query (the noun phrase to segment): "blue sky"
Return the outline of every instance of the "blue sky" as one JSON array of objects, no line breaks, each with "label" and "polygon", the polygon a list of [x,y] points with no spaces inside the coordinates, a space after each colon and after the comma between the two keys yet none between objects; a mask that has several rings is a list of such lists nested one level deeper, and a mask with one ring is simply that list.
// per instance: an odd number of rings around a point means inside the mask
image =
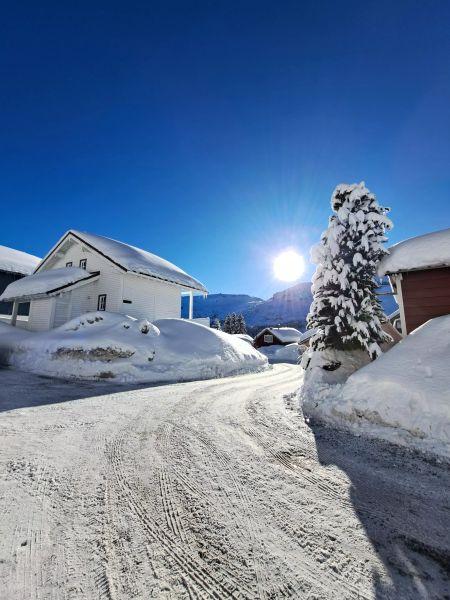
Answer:
[{"label": "blue sky", "polygon": [[[389,236],[391,241],[450,226],[450,47],[448,2],[263,2],[233,2],[17,2],[2,6],[0,33],[0,163],[2,180],[0,243],[42,256],[66,229],[71,227],[120,239],[162,255],[202,280],[212,292],[247,293],[265,297],[287,286],[272,277],[271,264],[275,254],[291,245],[306,255],[327,224],[330,194],[337,183],[364,180],[382,203],[391,207],[395,227]],[[309,278],[314,267],[309,265],[304,280]]]}]

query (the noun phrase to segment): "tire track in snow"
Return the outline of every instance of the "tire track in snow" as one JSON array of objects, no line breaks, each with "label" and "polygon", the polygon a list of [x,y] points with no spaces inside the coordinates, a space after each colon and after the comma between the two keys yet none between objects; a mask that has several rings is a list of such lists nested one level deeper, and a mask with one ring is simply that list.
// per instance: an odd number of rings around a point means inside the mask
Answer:
[{"label": "tire track in snow", "polygon": [[[341,588],[347,589],[348,597],[369,598],[361,592],[359,587],[341,577],[337,574],[331,578],[322,570],[321,575],[321,579],[327,582],[327,587],[317,582],[317,572],[318,564],[306,556],[300,569],[305,579],[316,587],[320,587],[326,595],[332,588],[337,591]],[[204,444],[208,446],[211,452],[219,456],[225,469],[229,457],[220,450],[207,436],[203,435],[194,429],[190,429],[190,433],[203,441]],[[286,468],[293,469],[294,465],[289,461],[289,457],[282,452],[273,451],[272,448],[269,448],[273,456]],[[272,387],[280,388],[280,382],[276,381],[271,385],[265,385],[262,391],[264,395]],[[297,375],[286,379],[282,374],[283,382],[288,386],[297,381]],[[278,519],[280,528],[283,532],[288,529],[283,522]],[[206,399],[211,406],[217,398],[215,397]],[[177,424],[173,423],[174,427],[188,429],[185,424],[181,426]],[[292,591],[299,588],[292,585],[286,586]],[[258,390],[250,392],[254,395],[259,395],[261,391]],[[256,431],[252,430],[256,437],[260,437]],[[336,589],[336,579],[339,583],[339,587]],[[239,486],[239,482],[235,479],[235,483]],[[236,390],[231,390],[227,389],[227,392]],[[322,480],[318,482],[322,485]],[[325,489],[330,489],[334,492],[332,488]]]},{"label": "tire track in snow", "polygon": [[159,477],[160,490],[163,506],[166,522],[169,528],[175,536],[179,537],[182,541],[186,542],[186,539],[178,508],[175,507],[175,503],[173,499],[174,492],[172,483],[165,469],[161,467]]},{"label": "tire track in snow", "polygon": [[210,567],[197,558],[186,546],[182,544],[171,534],[162,529],[152,520],[147,515],[147,510],[129,483],[122,466],[122,447],[125,435],[125,430],[109,445],[108,455],[116,481],[130,510],[136,515],[150,540],[157,542],[178,566],[183,574],[196,586],[211,598],[242,598],[237,585],[211,571]]}]

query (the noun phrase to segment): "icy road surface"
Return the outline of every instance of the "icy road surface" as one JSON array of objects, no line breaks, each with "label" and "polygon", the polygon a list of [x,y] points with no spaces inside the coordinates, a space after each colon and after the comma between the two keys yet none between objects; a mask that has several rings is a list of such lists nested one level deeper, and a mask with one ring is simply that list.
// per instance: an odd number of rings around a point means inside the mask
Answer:
[{"label": "icy road surface", "polygon": [[292,408],[293,395],[299,384],[299,367],[281,364],[264,373],[223,379],[146,388],[112,388],[105,384],[59,382],[6,369],[0,370],[0,595],[2,599],[96,599],[119,600],[158,598],[317,598],[446,598],[449,592],[450,476],[446,467],[385,446],[319,427],[308,427]]}]

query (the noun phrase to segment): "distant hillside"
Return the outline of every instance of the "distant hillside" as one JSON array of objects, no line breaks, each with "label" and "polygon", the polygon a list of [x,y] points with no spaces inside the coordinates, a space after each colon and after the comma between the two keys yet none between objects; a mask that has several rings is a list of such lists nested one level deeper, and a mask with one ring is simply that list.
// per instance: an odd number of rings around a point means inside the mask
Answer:
[{"label": "distant hillside", "polygon": [[263,302],[248,307],[244,314],[246,322],[251,326],[261,325],[296,324],[303,327],[305,319],[312,301],[311,286],[311,282],[302,282],[280,292],[275,293],[271,298]]},{"label": "distant hillside", "polygon": [[[275,293],[270,299],[265,300],[247,295],[231,294],[211,294],[207,298],[199,297],[194,297],[194,317],[209,317],[213,319],[218,318],[221,322],[229,312],[242,313],[250,330],[254,333],[265,326],[288,325],[296,327],[302,330],[306,328],[306,318],[312,299],[311,282],[301,282],[285,290]],[[378,289],[384,310],[388,315],[398,307],[391,293],[387,279]],[[187,318],[188,310],[188,297],[182,297],[182,316]]]},{"label": "distant hillside", "polygon": [[[212,294],[205,298],[198,296],[194,297],[194,317],[209,317],[213,319],[217,318],[222,321],[231,312],[238,312],[244,315],[247,325],[251,327],[258,327],[267,325],[288,324],[304,328],[304,321],[312,299],[310,290],[311,284],[307,282],[298,284],[281,292],[275,293],[269,300],[265,300],[247,295],[231,294]],[[188,297],[182,297],[182,316],[187,318],[188,310]]]},{"label": "distant hillside", "polygon": [[[229,313],[234,312],[245,313],[249,308],[265,302],[260,298],[242,294],[211,294],[205,298],[198,296],[194,296],[194,318],[203,317],[209,317],[213,319],[217,318],[222,321]],[[188,317],[188,297],[182,297],[182,317]]]}]

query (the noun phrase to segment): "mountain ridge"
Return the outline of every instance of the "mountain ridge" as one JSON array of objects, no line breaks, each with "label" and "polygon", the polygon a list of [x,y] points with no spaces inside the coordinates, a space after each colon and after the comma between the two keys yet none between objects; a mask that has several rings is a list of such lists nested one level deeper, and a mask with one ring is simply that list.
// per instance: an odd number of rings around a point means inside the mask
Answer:
[{"label": "mountain ridge", "polygon": [[[304,330],[306,326],[306,319],[312,299],[311,282],[300,282],[290,287],[273,294],[271,298],[266,300],[246,294],[229,294],[223,293],[211,294],[205,298],[198,296],[194,297],[193,318],[210,317],[211,321],[215,319],[224,320],[227,314],[233,312],[242,313],[245,319],[248,328],[253,332],[267,326],[288,325]],[[389,283],[385,279],[378,289],[385,314],[389,314],[397,308],[397,304],[390,292]],[[182,297],[182,316],[187,318],[188,310],[188,297]]]}]

